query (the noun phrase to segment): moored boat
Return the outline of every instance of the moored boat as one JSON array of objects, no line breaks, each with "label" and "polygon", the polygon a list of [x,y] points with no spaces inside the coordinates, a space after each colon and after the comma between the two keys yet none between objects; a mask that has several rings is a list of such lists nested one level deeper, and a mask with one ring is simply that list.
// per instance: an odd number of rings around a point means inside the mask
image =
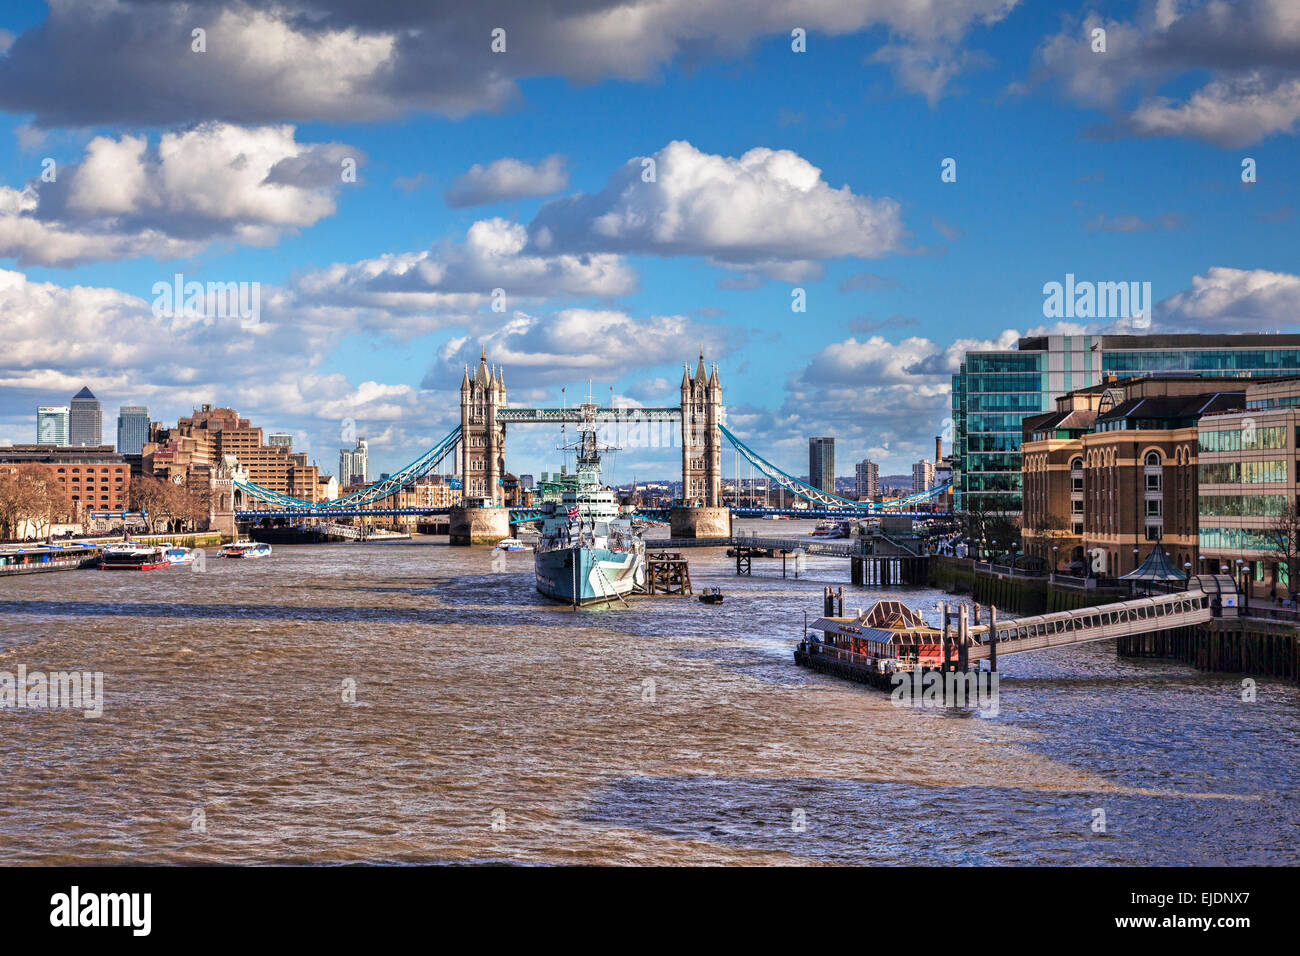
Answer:
[{"label": "moored boat", "polygon": [[0,576],[94,567],[100,563],[100,550],[99,545],[49,544],[33,546],[0,548]]},{"label": "moored boat", "polygon": [[583,406],[585,416],[577,444],[577,475],[566,476],[556,499],[543,504],[542,536],[534,552],[536,587],[541,594],[576,606],[620,600],[645,583],[645,549],[632,505],[620,506],[612,490],[602,484],[594,417],[595,406],[589,402]]},{"label": "moored boat", "polygon": [[813,537],[835,539],[849,537],[846,523],[838,521],[820,521],[814,530],[808,533]]},{"label": "moored boat", "polygon": [[262,542],[250,541],[242,541],[222,546],[219,553],[219,557],[231,559],[245,559],[265,557],[273,553],[270,545]]},{"label": "moored boat", "polygon": [[516,552],[531,550],[530,546],[514,537],[509,537],[499,540],[496,546],[497,550]]},{"label": "moored boat", "polygon": [[121,570],[155,570],[171,567],[162,547],[125,542],[111,545],[105,548],[101,558],[101,569],[106,571]]}]

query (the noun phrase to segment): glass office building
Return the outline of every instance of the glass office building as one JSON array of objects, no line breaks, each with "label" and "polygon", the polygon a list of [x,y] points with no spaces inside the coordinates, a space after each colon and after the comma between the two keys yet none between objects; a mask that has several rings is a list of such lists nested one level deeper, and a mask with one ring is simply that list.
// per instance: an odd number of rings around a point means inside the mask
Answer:
[{"label": "glass office building", "polygon": [[1184,335],[1117,335],[1039,336],[1020,338],[1016,349],[1001,351],[969,351],[952,381],[953,485],[956,509],[973,508],[1018,516],[1021,509],[1021,423],[1024,418],[1054,410],[1056,398],[1070,391],[1096,384],[1111,375],[1120,378],[1163,373],[1202,374],[1209,376],[1290,375],[1300,373],[1300,335],[1264,334],[1192,334]]},{"label": "glass office building", "polygon": [[144,444],[149,441],[149,419],[147,406],[120,406],[117,422],[117,450],[119,454],[130,455],[141,455]]}]

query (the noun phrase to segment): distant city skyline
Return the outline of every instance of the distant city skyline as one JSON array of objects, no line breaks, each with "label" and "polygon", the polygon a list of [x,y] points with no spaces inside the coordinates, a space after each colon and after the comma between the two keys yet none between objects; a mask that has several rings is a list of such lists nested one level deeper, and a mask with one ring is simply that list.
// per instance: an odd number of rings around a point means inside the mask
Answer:
[{"label": "distant city skyline", "polygon": [[[840,458],[904,474],[951,425],[950,380],[966,350],[1005,348],[1020,335],[1297,329],[1300,276],[1293,251],[1300,196],[1294,62],[1276,54],[1295,32],[1288,0],[1240,0],[1227,47],[1196,39],[1220,36],[1221,5],[1202,0],[1130,3],[822,4],[803,9],[799,43],[785,9],[757,4],[750,15],[709,17],[666,1],[664,16],[629,17],[602,0],[574,8],[562,39],[527,6],[514,15],[510,53],[486,52],[491,15],[412,4],[381,17],[321,0],[298,7],[258,7],[259,29],[282,38],[254,59],[222,55],[258,42],[252,23],[230,17],[214,50],[194,56],[186,7],[18,3],[1,10],[0,135],[11,139],[0,161],[0,440],[28,441],[37,404],[62,404],[83,384],[108,408],[146,402],[157,419],[171,422],[202,402],[233,406],[294,436],[294,448],[331,461],[345,422],[369,435],[371,467],[394,473],[452,430],[462,367],[487,350],[520,406],[558,405],[587,389],[626,405],[671,403],[680,366],[703,346],[721,370],[728,427],[788,473],[804,472],[808,434],[835,434]],[[558,433],[538,427],[511,430],[509,470],[536,474],[556,467]],[[613,464],[615,476],[672,472],[675,447],[628,448]],[[201,313],[208,287],[228,283],[258,298],[256,311]],[[188,77],[158,96],[157,75]],[[1110,49],[1096,51],[1095,29],[1109,30]]]}]

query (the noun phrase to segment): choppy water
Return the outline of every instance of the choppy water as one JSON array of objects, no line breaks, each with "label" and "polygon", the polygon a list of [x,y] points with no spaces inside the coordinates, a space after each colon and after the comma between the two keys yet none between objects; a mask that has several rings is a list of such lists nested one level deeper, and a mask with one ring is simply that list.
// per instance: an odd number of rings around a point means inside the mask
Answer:
[{"label": "choppy water", "polygon": [[[65,711],[0,710],[0,862],[373,862],[506,861],[533,863],[1300,863],[1300,690],[1263,678],[1255,703],[1242,703],[1239,676],[1203,674],[1173,663],[1119,660],[1108,643],[1003,657],[999,716],[961,718],[893,708],[887,695],[798,669],[790,659],[806,611],[818,614],[823,583],[845,584],[847,609],[869,605],[878,594],[850,588],[843,559],[811,558],[802,578],[781,580],[779,561],[755,561],[753,578],[739,579],[721,551],[688,551],[695,587],[720,585],[728,597],[718,608],[687,600],[636,601],[631,609],[573,612],[535,594],[529,553],[503,554],[504,570],[487,548],[452,549],[432,539],[407,543],[276,548],[270,559],[137,574],[79,571],[0,579],[0,668],[104,671],[106,713],[98,720]],[[890,591],[932,613],[937,591]],[[762,522],[764,532],[802,533],[810,524]],[[344,681],[355,682],[356,704],[343,702]],[[1093,832],[1098,809],[1105,811],[1106,832]]]}]

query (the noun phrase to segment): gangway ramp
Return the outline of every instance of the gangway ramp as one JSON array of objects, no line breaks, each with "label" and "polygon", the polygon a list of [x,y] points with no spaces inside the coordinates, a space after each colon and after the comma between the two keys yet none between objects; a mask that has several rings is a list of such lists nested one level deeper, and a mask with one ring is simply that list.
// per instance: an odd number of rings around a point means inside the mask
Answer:
[{"label": "gangway ramp", "polygon": [[[1208,622],[1213,616],[1210,595],[1198,589],[1050,614],[996,621],[996,655],[1001,655],[1111,639],[1166,630]],[[968,658],[973,661],[989,658],[993,648],[989,622],[970,626],[969,633],[972,642],[968,649]]]}]

